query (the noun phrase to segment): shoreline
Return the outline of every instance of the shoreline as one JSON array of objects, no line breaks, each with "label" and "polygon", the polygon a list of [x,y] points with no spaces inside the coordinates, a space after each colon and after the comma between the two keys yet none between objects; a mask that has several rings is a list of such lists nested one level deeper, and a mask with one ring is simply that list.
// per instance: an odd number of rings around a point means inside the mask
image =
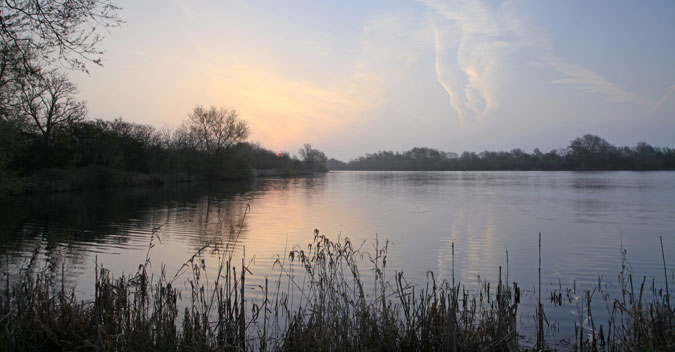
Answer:
[{"label": "shoreline", "polygon": [[28,195],[34,195],[73,192],[130,188],[148,186],[159,186],[189,184],[198,184],[216,182],[241,182],[257,178],[280,177],[299,177],[316,175],[320,172],[291,169],[253,169],[249,176],[236,178],[226,178],[215,180],[209,180],[203,176],[181,172],[171,173],[143,173],[113,169],[107,170],[97,167],[87,167],[72,169],[44,169],[31,176],[17,177],[7,176],[0,180],[0,197]]}]

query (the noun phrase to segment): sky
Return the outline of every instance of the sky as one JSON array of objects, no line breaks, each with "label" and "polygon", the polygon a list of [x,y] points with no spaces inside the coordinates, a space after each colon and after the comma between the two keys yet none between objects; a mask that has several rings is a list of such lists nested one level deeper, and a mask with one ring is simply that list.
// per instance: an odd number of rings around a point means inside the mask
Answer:
[{"label": "sky", "polygon": [[597,134],[615,145],[634,145],[641,141],[660,146],[675,147],[675,1],[489,1],[471,0],[308,1],[119,0],[123,25],[108,32],[100,47],[105,53],[102,67],[90,67],[89,74],[74,72],[70,74],[87,103],[90,117],[111,120],[115,118],[161,127],[177,128],[197,105],[234,108],[251,129],[249,140],[270,149],[295,153],[306,142],[330,156],[346,161],[365,154],[383,150],[401,151],[424,146],[452,152],[523,149],[530,152],[537,147],[544,151],[567,146],[572,139],[587,133]]}]

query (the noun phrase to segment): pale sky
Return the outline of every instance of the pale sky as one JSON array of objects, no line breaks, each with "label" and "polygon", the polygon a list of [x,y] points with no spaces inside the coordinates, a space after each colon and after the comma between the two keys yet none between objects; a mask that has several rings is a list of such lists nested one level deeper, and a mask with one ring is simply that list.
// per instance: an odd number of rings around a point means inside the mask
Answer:
[{"label": "pale sky", "polygon": [[639,140],[662,146],[675,146],[675,2],[671,1],[401,1],[277,1],[130,0],[118,2],[125,24],[109,33],[101,47],[105,52],[104,67],[91,67],[90,74],[72,73],[92,118],[113,119],[117,117],[158,127],[177,127],[196,105],[233,107],[252,129],[249,140],[276,151],[295,153],[305,142],[344,161],[378,150],[404,151],[418,145],[458,152],[522,148],[529,152],[537,146],[544,151],[569,145],[569,140],[586,133],[595,133],[617,145],[635,145]]}]

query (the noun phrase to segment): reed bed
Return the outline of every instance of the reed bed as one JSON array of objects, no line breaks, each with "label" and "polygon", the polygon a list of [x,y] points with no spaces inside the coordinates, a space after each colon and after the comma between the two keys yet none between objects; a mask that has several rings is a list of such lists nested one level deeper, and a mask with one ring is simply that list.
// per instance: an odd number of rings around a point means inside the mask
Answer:
[{"label": "reed bed", "polygon": [[[634,283],[633,275],[626,257],[627,251],[621,247],[621,269],[614,284],[607,282],[600,277],[595,287],[578,292],[576,287],[555,289],[550,292],[550,303],[556,306],[575,305],[578,318],[574,325],[574,340],[558,341],[559,347],[577,351],[675,351],[675,308],[671,304],[663,243],[661,238],[661,253],[663,262],[665,290],[656,288],[654,277],[650,280],[645,276]],[[598,320],[593,313],[595,309],[601,309],[602,320]],[[619,287],[619,296],[612,296],[612,286]]]},{"label": "reed bed", "polygon": [[[603,326],[593,320],[591,309],[581,309],[575,339],[557,344],[547,344],[539,333],[543,328],[538,325],[537,344],[527,345],[519,335],[517,319],[521,293],[517,283],[508,284],[500,279],[495,285],[483,281],[478,289],[470,291],[453,279],[440,281],[429,271],[425,285],[413,285],[399,272],[387,273],[387,243],[375,242],[371,252],[345,238],[333,241],[316,231],[312,243],[277,257],[274,276],[265,279],[263,284],[251,285],[246,279],[250,272],[243,252],[236,260],[230,247],[204,246],[186,261],[174,276],[167,275],[163,269],[156,278],[148,273],[152,240],[145,261],[134,275],[116,277],[97,264],[94,300],[79,301],[73,289],[67,289],[46,272],[25,268],[19,277],[6,279],[4,297],[0,298],[0,349],[12,351],[78,350],[111,351],[308,351],[319,350],[342,351],[504,351],[557,349],[622,351],[645,350],[673,350],[675,317],[668,293],[652,289],[652,300],[645,299],[645,279],[635,291],[630,273],[619,274],[623,296],[613,299],[600,283],[596,292],[589,291],[579,300],[575,290],[566,289],[550,293],[552,304],[590,304],[597,295],[606,303],[609,319]],[[211,272],[204,260],[207,254],[218,258],[217,272]],[[538,324],[542,324],[543,312],[538,313]]]}]

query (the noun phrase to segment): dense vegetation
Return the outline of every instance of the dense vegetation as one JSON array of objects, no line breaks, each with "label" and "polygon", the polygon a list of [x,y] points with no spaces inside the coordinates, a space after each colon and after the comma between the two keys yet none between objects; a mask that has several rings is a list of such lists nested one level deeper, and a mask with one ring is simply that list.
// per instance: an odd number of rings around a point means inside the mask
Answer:
[{"label": "dense vegetation", "polygon": [[[576,287],[550,291],[550,304],[575,309],[579,318],[573,330],[564,332],[562,341],[547,334],[555,330],[556,322],[544,318],[540,283],[536,340],[520,328],[524,320],[518,314],[522,293],[517,283],[508,284],[500,279],[492,288],[488,281],[466,286],[454,280],[454,270],[451,281],[437,281],[432,271],[425,286],[417,286],[407,282],[402,272],[387,273],[387,245],[382,246],[376,241],[372,254],[346,239],[334,242],[315,231],[314,241],[306,247],[295,249],[280,256],[275,264],[276,274],[255,287],[245,280],[249,271],[244,260],[233,260],[232,248],[216,245],[201,248],[173,275],[152,276],[146,270],[150,264],[149,254],[135,275],[116,277],[97,265],[93,300],[81,301],[49,272],[41,272],[29,266],[18,277],[8,278],[0,300],[0,347],[10,351],[76,350],[155,351],[315,351],[514,351],[518,350],[671,351],[675,346],[675,316],[668,291],[645,288],[646,277],[635,291],[631,274],[622,270],[618,277],[620,296],[613,297],[601,278],[596,288],[579,293]],[[607,320],[595,318],[591,309],[594,297],[607,307]],[[220,265],[211,273],[204,261],[211,256],[217,255]],[[367,269],[375,278],[364,277],[363,265],[369,262]]]},{"label": "dense vegetation", "polygon": [[[210,133],[210,128],[201,129],[203,138],[199,134],[201,124],[190,122],[173,131],[156,129],[151,126],[126,122],[121,119],[111,121],[83,119],[79,121],[72,121],[53,130],[48,139],[24,120],[19,118],[0,120],[0,179],[6,189],[13,184],[22,183],[34,191],[97,187],[103,187],[111,185],[174,181],[244,179],[253,176],[253,169],[273,169],[288,173],[324,171],[326,158],[323,153],[306,145],[300,152],[302,160],[285,153],[275,153],[256,144],[242,142],[247,130],[244,121],[232,119],[233,128],[239,130],[229,134],[237,138],[216,138],[220,134],[227,134],[229,127],[223,127],[223,132]],[[232,110],[196,107],[195,111],[227,112],[232,117],[236,117]],[[66,183],[55,187],[54,182]],[[53,185],[42,186],[45,182]]]},{"label": "dense vegetation", "polygon": [[334,159],[329,159],[328,168],[332,170],[671,170],[675,169],[675,149],[664,147],[654,147],[646,143],[639,143],[634,147],[616,147],[596,135],[587,134],[573,140],[568,147],[543,153],[537,148],[531,154],[519,149],[509,151],[485,151],[477,154],[473,152],[465,152],[461,155],[428,148],[414,148],[403,153],[383,151],[363,156],[345,163]]}]

